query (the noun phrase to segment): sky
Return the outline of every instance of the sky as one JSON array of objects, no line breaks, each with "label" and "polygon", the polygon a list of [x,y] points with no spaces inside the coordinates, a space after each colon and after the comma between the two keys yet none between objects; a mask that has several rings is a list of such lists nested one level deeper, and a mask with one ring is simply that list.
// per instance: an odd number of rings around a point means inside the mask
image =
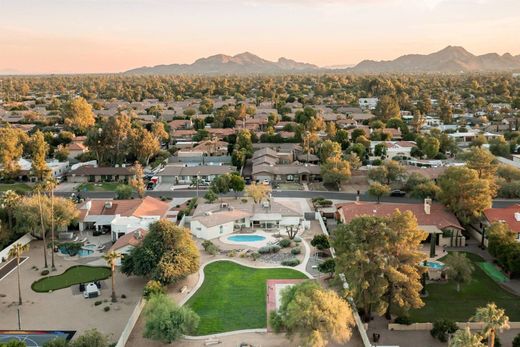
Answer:
[{"label": "sky", "polygon": [[176,63],[191,63],[198,58],[220,53],[232,55],[248,51],[270,60],[284,57],[324,66],[355,64],[364,59],[386,60],[410,53],[430,53],[441,49],[448,45],[460,45],[476,55],[490,52],[520,54],[520,0],[0,0],[0,71],[11,70],[27,73],[74,73],[119,72],[137,67]]}]

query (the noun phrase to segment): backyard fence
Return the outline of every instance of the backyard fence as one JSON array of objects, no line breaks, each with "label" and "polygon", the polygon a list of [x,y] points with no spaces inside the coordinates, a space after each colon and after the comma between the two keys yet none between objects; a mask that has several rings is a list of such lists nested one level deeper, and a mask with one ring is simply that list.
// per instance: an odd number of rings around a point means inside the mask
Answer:
[{"label": "backyard fence", "polygon": [[144,307],[146,303],[146,301],[142,296],[134,308],[134,309],[128,320],[126,325],[116,345],[116,347],[123,347],[125,346],[132,331]]},{"label": "backyard fence", "polygon": [[0,252],[0,264],[8,260],[9,251],[13,248],[14,245],[19,243],[23,245],[25,245],[31,242],[34,238],[30,234],[26,234],[5,248],[1,251]]}]

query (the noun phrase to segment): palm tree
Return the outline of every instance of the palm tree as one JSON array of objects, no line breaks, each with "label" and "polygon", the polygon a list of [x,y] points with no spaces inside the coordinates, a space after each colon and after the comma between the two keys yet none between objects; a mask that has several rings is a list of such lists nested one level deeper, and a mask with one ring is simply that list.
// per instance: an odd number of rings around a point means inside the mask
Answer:
[{"label": "palm tree", "polygon": [[19,305],[22,305],[21,289],[20,276],[20,258],[23,253],[29,250],[29,244],[23,245],[19,243],[15,243],[17,244],[13,245],[8,254],[9,258],[16,258],[17,262],[17,277],[18,287],[19,301]]},{"label": "palm tree", "polygon": [[37,195],[39,208],[40,212],[40,216],[41,230],[43,243],[44,261],[44,268],[48,268],[47,255],[47,250],[46,233],[45,229],[43,212],[42,191],[45,189],[43,185],[39,184],[35,186],[35,190]]},{"label": "palm tree", "polygon": [[495,303],[490,303],[483,307],[477,308],[475,315],[472,318],[473,321],[485,323],[482,331],[483,335],[488,338],[488,347],[494,347],[495,337],[497,330],[501,331],[504,329],[509,329],[509,317],[505,315],[505,310],[497,307]]},{"label": "palm tree", "polygon": [[55,263],[54,259],[55,259],[54,251],[55,247],[55,227],[54,204],[54,189],[55,189],[57,185],[57,181],[53,178],[49,178],[45,183],[45,185],[46,189],[50,192],[51,202],[51,207],[50,205],[51,211],[51,250],[52,248],[51,255],[51,269],[52,271],[56,271]]},{"label": "palm tree", "polygon": [[482,337],[477,334],[472,334],[468,326],[464,329],[457,330],[451,338],[449,342],[449,347],[486,347],[481,341]]},{"label": "palm tree", "polygon": [[20,195],[18,195],[15,191],[11,190],[7,190],[3,195],[1,200],[2,206],[6,211],[8,217],[8,221],[9,229],[12,230],[13,226],[13,217],[12,219],[14,209],[15,209],[21,199]]},{"label": "palm tree", "polygon": [[122,254],[118,252],[114,251],[109,251],[108,253],[103,256],[103,257],[106,262],[111,268],[112,288],[112,302],[116,302],[117,300],[116,294],[115,291],[115,272],[117,259],[120,259],[122,256]]}]

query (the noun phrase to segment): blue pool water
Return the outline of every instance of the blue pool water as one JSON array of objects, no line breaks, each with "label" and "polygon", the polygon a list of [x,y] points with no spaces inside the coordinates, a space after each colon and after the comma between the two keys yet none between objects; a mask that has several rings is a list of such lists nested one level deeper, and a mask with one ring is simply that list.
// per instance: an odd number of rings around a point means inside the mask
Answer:
[{"label": "blue pool water", "polygon": [[445,265],[437,262],[431,262],[427,261],[426,264],[427,267],[438,270],[443,269]]},{"label": "blue pool water", "polygon": [[266,237],[259,235],[232,235],[227,238],[228,240],[236,242],[255,242],[262,241],[266,239]]},{"label": "blue pool water", "polygon": [[[83,245],[82,248],[78,251],[77,255],[81,257],[88,256],[94,253],[94,248],[96,248],[96,245],[94,244]],[[63,248],[59,248],[60,253],[64,254],[68,254],[67,250]]]}]

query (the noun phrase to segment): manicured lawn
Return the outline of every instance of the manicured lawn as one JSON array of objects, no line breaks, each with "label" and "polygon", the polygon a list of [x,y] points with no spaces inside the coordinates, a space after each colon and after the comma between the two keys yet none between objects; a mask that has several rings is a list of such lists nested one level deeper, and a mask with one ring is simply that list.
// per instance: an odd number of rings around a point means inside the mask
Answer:
[{"label": "manicured lawn", "polygon": [[0,192],[4,192],[8,190],[12,190],[18,192],[28,192],[32,190],[32,187],[24,183],[14,183],[12,184],[0,184]]},{"label": "manicured lawn", "polygon": [[289,269],[256,269],[243,266],[227,261],[219,261],[207,265],[204,270],[205,276],[204,283],[187,303],[200,317],[200,322],[197,334],[203,335],[245,329],[265,328],[267,323],[266,306],[266,279],[303,279],[307,278],[304,274],[298,271]]},{"label": "manicured lawn", "polygon": [[111,270],[107,267],[77,265],[69,268],[63,273],[59,275],[46,277],[37,281],[32,284],[32,289],[37,292],[47,292],[51,290],[56,290],[69,287],[76,284],[91,282],[105,279],[111,277]]},{"label": "manicured lawn", "polygon": [[113,182],[104,182],[102,183],[84,183],[77,187],[77,190],[80,192],[87,191],[91,192],[100,191],[115,191],[119,185],[120,186],[124,185],[125,184]]},{"label": "manicured lawn", "polygon": [[450,281],[447,283],[433,283],[427,285],[429,296],[424,299],[425,305],[422,309],[410,311],[410,319],[415,322],[433,322],[440,319],[449,319],[461,322],[467,321],[474,314],[477,307],[485,306],[488,302],[495,302],[499,307],[504,308],[511,321],[520,321],[520,297],[514,295],[504,290],[491,278],[485,273],[477,263],[484,261],[480,256],[470,253],[466,253],[468,257],[473,261],[474,265],[473,279],[470,283],[461,286],[461,291],[457,293],[455,283]]}]

